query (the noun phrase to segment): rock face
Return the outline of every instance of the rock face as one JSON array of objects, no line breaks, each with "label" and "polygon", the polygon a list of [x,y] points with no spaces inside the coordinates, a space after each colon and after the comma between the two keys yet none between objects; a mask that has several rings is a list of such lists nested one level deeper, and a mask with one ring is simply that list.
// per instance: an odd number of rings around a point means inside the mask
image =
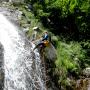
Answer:
[{"label": "rock face", "polygon": [[9,2],[20,3],[24,2],[24,0],[0,0],[0,2]]},{"label": "rock face", "polygon": [[86,77],[90,77],[90,67],[88,67],[83,70],[83,75],[88,76]]},{"label": "rock face", "polygon": [[4,57],[3,51],[3,47],[0,42],[0,90],[3,90],[4,84],[4,70],[3,65],[4,61],[3,58],[4,60],[3,55]]},{"label": "rock face", "polygon": [[8,2],[10,0],[0,0],[0,2]]},{"label": "rock face", "polygon": [[76,87],[75,86],[74,90],[90,90],[90,78],[87,78],[83,79],[77,80]]},{"label": "rock face", "polygon": [[[0,8],[0,13],[7,17],[10,21],[14,22],[14,23],[19,25],[19,22],[21,18],[22,12],[17,9],[17,10],[9,8],[8,9],[9,5],[7,5],[7,8],[3,6],[1,7]],[[4,4],[3,3],[3,5],[4,5]],[[6,4],[5,3],[5,5],[6,5]]]},{"label": "rock face", "polygon": [[9,2],[20,3],[24,2],[24,0],[8,0]]}]

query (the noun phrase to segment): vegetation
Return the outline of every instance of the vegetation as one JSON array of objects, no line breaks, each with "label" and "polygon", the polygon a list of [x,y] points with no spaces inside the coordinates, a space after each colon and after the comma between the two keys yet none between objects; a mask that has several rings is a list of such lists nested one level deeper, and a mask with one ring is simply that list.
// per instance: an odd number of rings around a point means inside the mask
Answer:
[{"label": "vegetation", "polygon": [[[56,57],[58,57],[55,63],[56,65],[55,72],[59,79],[58,78],[59,87],[60,85],[63,86],[61,85],[65,86],[69,86],[69,81],[68,83],[67,78],[71,78],[71,77],[75,78],[79,78],[79,74],[82,72],[80,72],[82,68],[81,69],[82,65],[81,63],[83,62],[85,64],[85,60],[84,62],[85,56],[85,52],[82,48],[80,44],[77,42],[71,42],[68,44],[64,42],[62,42],[60,41],[57,46],[57,48],[58,56]],[[84,64],[83,68],[85,68],[85,66]]]},{"label": "vegetation", "polygon": [[[57,59],[51,66],[53,67],[49,67],[50,71],[49,74],[51,75],[52,79],[52,81],[54,81],[57,87],[60,88],[63,86],[64,88],[71,87],[73,83],[69,84],[68,78],[71,79],[78,79],[82,73],[82,70],[85,68],[90,66],[90,44],[90,0],[25,0],[25,5],[19,6],[20,10],[22,10],[24,14],[22,19],[21,21],[23,27],[23,23],[30,21],[31,25],[28,34],[29,37],[31,32],[34,26],[39,26],[42,31],[49,30],[47,31],[52,32],[52,36],[53,35],[58,39],[52,39],[52,42],[55,47],[57,51]],[[28,6],[27,8],[24,6]],[[52,75],[50,74],[51,72],[52,74]],[[71,90],[73,90],[72,88]]]},{"label": "vegetation", "polygon": [[80,39],[82,40],[84,38],[89,38],[90,31],[89,33],[90,26],[89,23],[90,23],[89,19],[90,13],[89,14],[90,8],[90,1],[88,0],[82,0],[84,1],[80,0],[27,0],[28,3],[32,6],[32,10],[34,14],[36,17],[36,18],[40,19],[44,26],[48,28],[53,32],[56,34],[60,35],[61,33],[66,36],[70,39],[72,38],[73,39],[78,39],[76,40]]}]

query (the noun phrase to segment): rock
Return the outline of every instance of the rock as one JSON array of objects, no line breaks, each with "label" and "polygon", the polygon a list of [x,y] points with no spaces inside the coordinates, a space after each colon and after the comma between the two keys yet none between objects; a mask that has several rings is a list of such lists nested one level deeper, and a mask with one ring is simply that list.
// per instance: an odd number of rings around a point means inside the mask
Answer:
[{"label": "rock", "polygon": [[2,6],[1,8],[0,6],[0,13],[4,15],[11,21],[15,24],[18,24],[19,25],[22,15],[22,12],[17,9],[18,10],[10,8]]},{"label": "rock", "polygon": [[29,31],[29,27],[25,27],[27,28],[23,28],[23,30],[25,33]]},{"label": "rock", "polygon": [[37,27],[33,27],[33,30],[38,31],[39,29],[39,27],[35,26]]},{"label": "rock", "polygon": [[4,57],[3,51],[3,47],[0,42],[0,90],[3,90],[4,84],[4,67],[3,69],[4,65],[3,67],[4,60],[4,58],[3,55]]},{"label": "rock", "polygon": [[0,2],[8,2],[10,0],[0,0]]},{"label": "rock", "polygon": [[3,57],[3,47],[1,43],[0,44],[0,67],[2,67]]},{"label": "rock", "polygon": [[90,78],[84,78],[86,79],[81,79],[77,80],[76,85],[74,89],[75,90],[90,90]]},{"label": "rock", "polygon": [[25,1],[23,0],[8,0],[9,2],[16,3],[16,4],[19,3],[23,3]]},{"label": "rock", "polygon": [[50,46],[46,47],[45,50],[45,57],[48,59],[53,61],[56,60],[57,56],[57,53],[55,48],[50,42]]},{"label": "rock", "polygon": [[83,75],[88,76],[86,77],[90,77],[90,67],[88,67],[83,70]]}]

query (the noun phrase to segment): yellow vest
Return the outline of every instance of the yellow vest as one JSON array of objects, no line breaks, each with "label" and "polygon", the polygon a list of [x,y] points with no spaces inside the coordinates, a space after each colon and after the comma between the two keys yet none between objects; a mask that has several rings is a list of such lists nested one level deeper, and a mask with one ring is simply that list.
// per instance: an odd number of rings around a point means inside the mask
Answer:
[{"label": "yellow vest", "polygon": [[50,41],[46,40],[45,39],[44,44],[46,47],[49,46],[49,42]]}]

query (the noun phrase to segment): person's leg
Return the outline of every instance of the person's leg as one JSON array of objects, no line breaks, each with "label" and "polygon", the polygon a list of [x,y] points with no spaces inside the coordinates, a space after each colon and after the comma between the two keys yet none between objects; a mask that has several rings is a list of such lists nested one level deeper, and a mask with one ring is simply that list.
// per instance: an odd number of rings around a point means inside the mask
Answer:
[{"label": "person's leg", "polygon": [[43,47],[43,43],[42,42],[35,46],[36,47],[32,50],[34,50],[40,46],[41,49]]}]

